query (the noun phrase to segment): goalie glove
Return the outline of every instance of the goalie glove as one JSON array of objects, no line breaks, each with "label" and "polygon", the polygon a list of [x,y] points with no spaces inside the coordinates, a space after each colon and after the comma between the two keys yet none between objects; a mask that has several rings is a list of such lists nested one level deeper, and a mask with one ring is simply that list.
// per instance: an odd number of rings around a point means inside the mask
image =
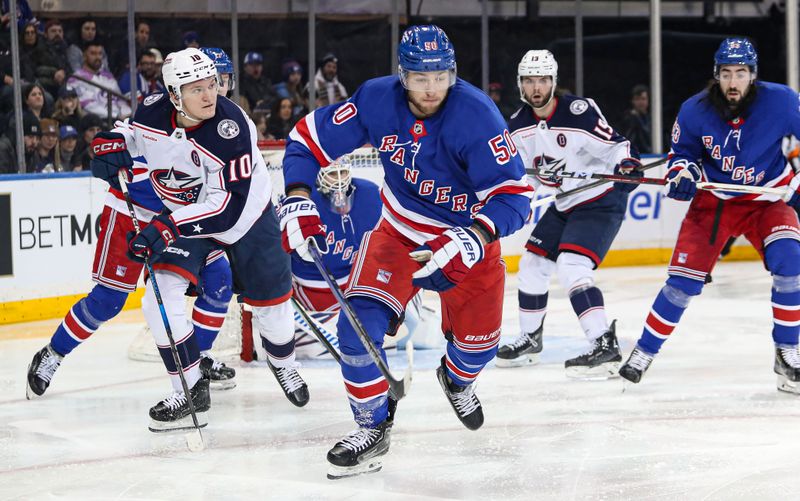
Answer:
[{"label": "goalie glove", "polygon": [[157,216],[137,235],[134,231],[127,234],[129,255],[133,259],[139,261],[144,261],[145,257],[162,253],[170,245],[175,242],[179,234],[178,228],[167,213],[162,213]]},{"label": "goalie glove", "polygon": [[411,258],[420,263],[426,264],[412,275],[412,284],[416,287],[434,291],[447,291],[462,282],[472,267],[484,258],[484,246],[478,233],[470,228],[460,227],[453,227],[438,237],[427,242],[410,253]]},{"label": "goalie glove", "polygon": [[120,169],[124,169],[126,173],[128,182],[132,180],[132,171],[133,161],[128,151],[124,136],[122,134],[113,132],[99,132],[92,141],[90,146],[94,155],[90,162],[91,171],[93,176],[108,182],[110,186],[118,190],[121,190],[118,174]]},{"label": "goalie glove", "polygon": [[696,164],[689,162],[676,164],[667,172],[665,179],[667,180],[668,190],[667,196],[676,200],[687,201],[693,198],[697,190],[696,183],[700,181],[702,176],[699,168]]},{"label": "goalie glove", "polygon": [[315,204],[311,199],[299,196],[289,196],[282,201],[278,211],[280,224],[282,248],[288,253],[295,251],[305,261],[312,262],[313,260],[308,250],[309,239],[313,239],[321,254],[327,254],[328,249],[325,237],[324,225],[321,220]]}]

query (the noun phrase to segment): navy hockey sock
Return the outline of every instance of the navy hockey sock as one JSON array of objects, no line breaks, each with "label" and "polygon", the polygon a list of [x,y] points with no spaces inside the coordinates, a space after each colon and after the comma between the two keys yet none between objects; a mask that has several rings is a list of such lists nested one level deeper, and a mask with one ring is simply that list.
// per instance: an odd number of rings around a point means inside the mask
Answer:
[{"label": "navy hockey sock", "polygon": [[574,311],[577,316],[581,326],[588,339],[593,340],[603,335],[608,329],[608,324],[605,313],[604,306],[604,299],[602,293],[599,288],[592,286],[591,287],[581,288],[571,292],[569,297]]},{"label": "navy hockey sock", "polygon": [[542,324],[546,311],[548,299],[548,292],[538,295],[528,294],[520,290],[518,293],[518,297],[520,316],[520,327],[522,332],[527,333],[531,333],[537,330]]}]

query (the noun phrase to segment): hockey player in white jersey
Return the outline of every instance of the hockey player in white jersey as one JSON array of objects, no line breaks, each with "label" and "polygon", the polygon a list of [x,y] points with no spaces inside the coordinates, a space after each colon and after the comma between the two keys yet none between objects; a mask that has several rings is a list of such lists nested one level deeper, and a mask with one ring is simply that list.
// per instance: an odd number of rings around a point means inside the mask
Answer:
[{"label": "hockey player in white jersey", "polygon": [[[594,282],[594,269],[601,263],[620,227],[626,210],[628,194],[636,184],[606,184],[560,199],[547,210],[532,232],[521,260],[518,278],[521,335],[513,342],[498,349],[497,367],[514,367],[536,363],[542,348],[542,335],[551,274],[556,271],[591,346],[590,351],[565,362],[566,374],[571,377],[603,379],[616,376],[621,360],[613,322],[609,325],[604,309],[603,295]],[[638,154],[627,140],[612,129],[593,100],[569,95],[556,95],[558,65],[552,53],[546,50],[531,50],[524,55],[518,67],[518,85],[523,106],[510,118],[509,127],[513,139],[537,188],[566,191],[593,181],[558,177],[559,170],[640,175]]]},{"label": "hockey player in white jersey", "polygon": [[[150,256],[190,393],[201,424],[205,424],[210,403],[207,380],[200,377],[198,344],[185,313],[183,294],[189,284],[197,282],[200,267],[209,253],[224,250],[231,259],[234,289],[243,301],[251,305],[269,358],[269,364],[289,399],[296,405],[304,405],[308,400],[307,387],[297,373],[294,361],[294,332],[289,300],[291,296],[291,275],[288,256],[280,250],[280,234],[276,214],[270,200],[272,186],[256,141],[255,126],[239,107],[217,93],[217,73],[213,62],[199,50],[191,48],[167,55],[162,72],[169,93],[153,96],[138,109],[134,118],[100,137],[93,146],[95,151],[112,152],[116,155],[98,155],[98,161],[106,168],[104,176],[100,165],[93,166],[93,174],[111,180],[120,168],[131,168],[130,155],[142,155],[151,160],[148,165],[151,183],[172,214],[162,213],[137,235],[130,235],[129,251],[137,257]],[[173,383],[174,393],[150,409],[152,431],[163,431],[190,426],[189,406],[170,352],[164,325],[149,281],[143,304],[143,310]]]}]

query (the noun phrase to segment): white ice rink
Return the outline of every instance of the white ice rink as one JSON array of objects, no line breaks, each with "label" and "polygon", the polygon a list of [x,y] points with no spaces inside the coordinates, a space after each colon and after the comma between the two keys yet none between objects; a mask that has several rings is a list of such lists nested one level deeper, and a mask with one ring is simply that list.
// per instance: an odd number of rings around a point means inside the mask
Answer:
[{"label": "white ice rink", "polygon": [[[621,381],[581,382],[566,379],[562,362],[587,347],[565,294],[554,285],[545,330],[542,365],[519,369],[487,368],[480,377],[478,391],[487,420],[478,432],[467,431],[456,419],[433,374],[440,353],[417,352],[411,393],[400,402],[390,449],[381,472],[345,480],[327,481],[325,453],[353,426],[338,368],[331,362],[306,363],[301,371],[310,388],[311,402],[302,409],[291,406],[266,367],[236,366],[239,386],[230,392],[213,392],[209,426],[204,431],[208,449],[198,454],[187,451],[182,435],[157,435],[147,431],[147,409],[168,393],[169,384],[161,365],[129,361],[125,349],[143,322],[140,312],[127,312],[103,328],[64,361],[44,399],[25,401],[25,370],[34,352],[44,345],[58,320],[0,328],[0,499],[354,499],[377,500],[404,499],[796,499],[800,413],[800,397],[776,392],[772,363],[770,278],[759,263],[723,263],[715,270],[714,281],[693,304],[640,385],[630,386],[623,394]],[[648,309],[665,277],[665,266],[599,270],[598,277],[610,318],[618,318],[618,333],[626,356],[639,334]],[[513,275],[507,283],[504,340],[516,336],[516,292]],[[397,374],[402,373],[402,356],[390,358]]]}]

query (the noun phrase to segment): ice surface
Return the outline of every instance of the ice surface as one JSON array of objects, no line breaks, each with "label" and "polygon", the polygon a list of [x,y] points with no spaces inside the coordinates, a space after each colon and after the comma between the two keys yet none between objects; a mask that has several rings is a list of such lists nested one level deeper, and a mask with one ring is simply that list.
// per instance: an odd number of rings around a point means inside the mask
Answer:
[{"label": "ice surface", "polygon": [[[171,390],[162,366],[127,360],[126,347],[142,324],[141,312],[127,312],[103,328],[65,360],[44,398],[26,402],[24,376],[31,357],[47,340],[58,321],[0,327],[0,499],[432,499],[788,499],[794,497],[800,397],[776,392],[772,363],[770,277],[759,263],[723,263],[714,271],[714,281],[693,304],[641,383],[622,390],[622,381],[584,382],[566,379],[562,362],[587,346],[567,299],[554,281],[545,329],[542,365],[515,369],[487,368],[480,377],[478,391],[487,419],[482,429],[470,432],[457,421],[433,374],[441,352],[417,352],[411,394],[400,402],[390,450],[381,472],[347,480],[327,481],[325,452],[353,426],[340,374],[332,361],[306,363],[301,371],[311,390],[311,403],[296,409],[284,397],[272,375],[263,365],[237,366],[237,389],[213,393],[209,425],[204,431],[206,451],[189,453],[183,436],[149,433],[147,409]],[[648,309],[665,278],[665,267],[600,269],[597,280],[604,293],[610,318],[618,318],[618,332],[626,356],[639,334]],[[508,277],[503,337],[508,341],[517,335],[515,276]],[[394,354],[389,359],[397,374],[402,374],[404,354]]]}]

